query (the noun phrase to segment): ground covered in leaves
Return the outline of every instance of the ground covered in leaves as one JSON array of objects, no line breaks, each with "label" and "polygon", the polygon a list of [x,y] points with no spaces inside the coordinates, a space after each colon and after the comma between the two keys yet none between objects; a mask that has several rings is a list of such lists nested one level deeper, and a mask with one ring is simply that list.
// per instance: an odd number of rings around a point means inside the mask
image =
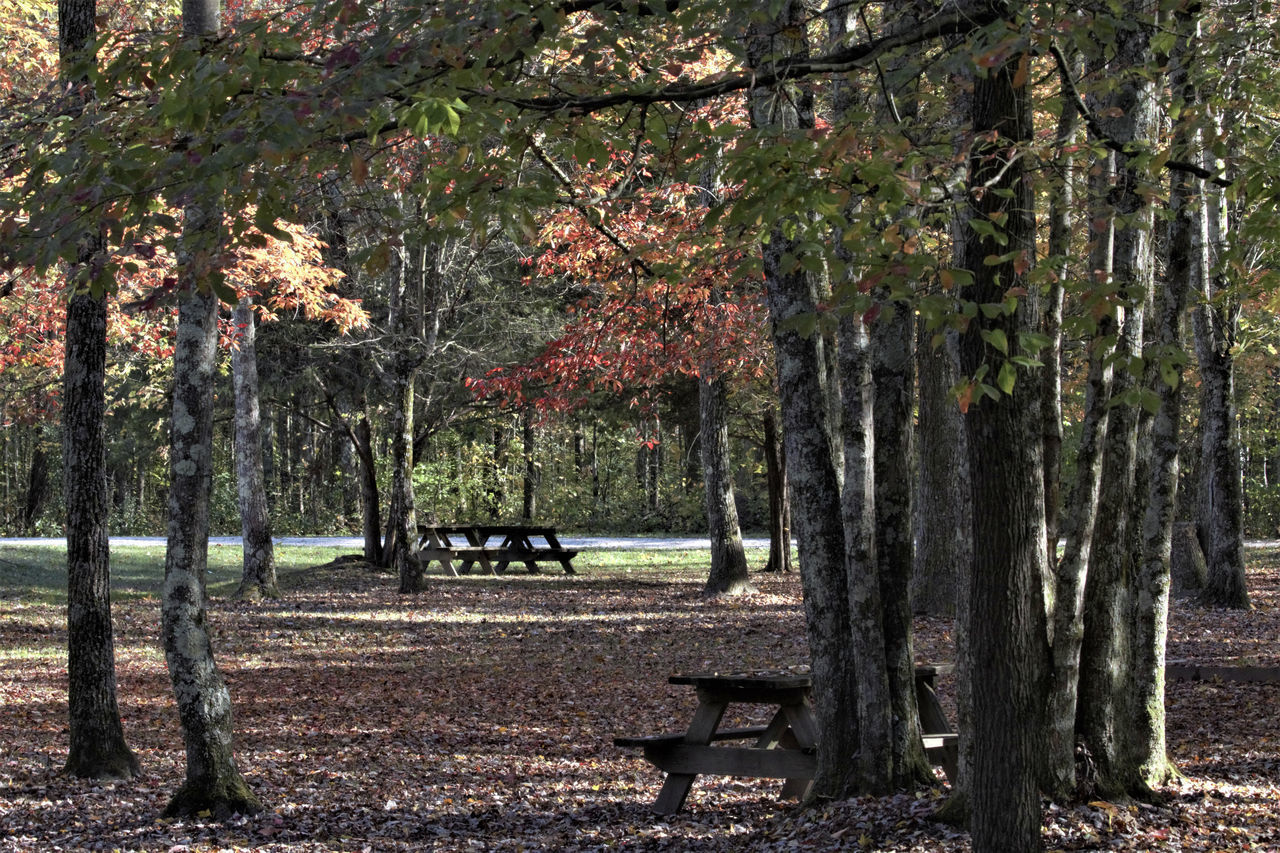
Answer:
[{"label": "ground covered in leaves", "polygon": [[[427,593],[397,596],[392,579],[349,564],[283,572],[288,594],[283,601],[236,604],[215,596],[210,615],[220,665],[233,693],[239,763],[267,811],[227,823],[157,819],[184,774],[182,743],[158,639],[159,604],[149,595],[126,596],[115,604],[120,699],[128,738],[142,762],[144,777],[127,783],[99,784],[65,778],[58,771],[66,755],[64,614],[58,601],[0,584],[0,851],[104,850],[216,851],[808,850],[952,851],[969,849],[965,832],[930,820],[946,788],[806,809],[775,799],[780,782],[703,777],[679,816],[658,819],[648,809],[661,784],[658,771],[612,744],[612,736],[677,730],[687,722],[695,703],[690,690],[665,683],[671,672],[793,667],[806,659],[798,578],[758,574],[755,594],[714,601],[700,596],[703,556],[668,552],[634,552],[609,558],[579,557],[582,574],[435,579]],[[1275,723],[1280,686],[1200,680],[1168,685],[1170,751],[1185,776],[1159,805],[1095,803],[1045,808],[1045,844],[1054,850],[1280,850],[1280,736]],[[1250,580],[1256,608],[1248,613],[1210,612],[1177,605],[1171,619],[1169,657],[1198,663],[1280,666],[1280,553],[1254,550]],[[919,622],[916,654],[920,662],[951,660],[950,627],[937,620]]]}]

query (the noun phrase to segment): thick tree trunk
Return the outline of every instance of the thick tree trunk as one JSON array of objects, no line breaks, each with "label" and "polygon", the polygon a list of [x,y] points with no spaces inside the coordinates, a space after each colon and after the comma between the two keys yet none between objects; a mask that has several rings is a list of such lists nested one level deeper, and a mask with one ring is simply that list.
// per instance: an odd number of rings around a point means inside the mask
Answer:
[{"label": "thick tree trunk", "polygon": [[720,378],[702,378],[699,384],[699,396],[701,447],[705,499],[711,547],[711,569],[703,592],[709,594],[736,594],[752,591],[749,581],[747,563],[740,530],[732,480],[732,466],[729,447],[725,381]]},{"label": "thick tree trunk", "polygon": [[233,813],[255,813],[262,807],[241,776],[233,758],[230,696],[216,666],[206,620],[205,602],[211,469],[213,389],[217,335],[218,298],[198,285],[209,274],[217,226],[205,212],[189,205],[183,232],[190,242],[187,252],[192,254],[181,269],[188,289],[180,307],[174,363],[174,399],[170,452],[171,461],[168,532],[162,607],[162,626],[166,658],[178,706],[187,755],[187,780],[165,808],[166,816],[193,815],[207,811],[220,819]]},{"label": "thick tree trunk", "polygon": [[233,352],[233,378],[235,409],[237,492],[242,525],[243,570],[240,584],[234,595],[237,599],[279,598],[279,591],[276,578],[271,525],[268,512],[262,462],[255,335],[255,321],[251,299],[245,296],[234,311],[234,324],[238,332],[238,345]]},{"label": "thick tree trunk", "polygon": [[884,309],[871,325],[871,375],[873,391],[875,556],[879,586],[882,629],[893,724],[894,784],[904,787],[932,776],[921,746],[915,691],[910,585],[914,562],[912,509],[915,382],[914,359],[914,323],[912,313],[904,304],[884,304]]},{"label": "thick tree trunk", "polygon": [[68,304],[63,403],[63,479],[67,517],[69,753],[65,769],[71,775],[89,778],[129,778],[139,773],[139,763],[125,742],[117,701],[110,593],[107,492],[103,428],[105,395],[106,303],[86,292],[73,296]]},{"label": "thick tree trunk", "polygon": [[[240,774],[232,752],[233,734],[230,695],[214,661],[205,608],[210,489],[212,472],[213,390],[216,362],[218,300],[209,285],[220,255],[221,209],[216,203],[188,204],[183,225],[183,245],[179,257],[179,278],[182,290],[174,357],[174,383],[170,449],[170,487],[168,507],[168,536],[162,604],[162,629],[166,659],[177,702],[186,750],[186,781],[164,809],[167,816],[191,816],[207,811],[219,820],[234,813],[252,814],[263,808]],[[217,0],[183,0],[183,33],[192,39],[217,33],[219,10]]]},{"label": "thick tree trunk", "polygon": [[[1022,354],[1017,334],[1040,327],[1034,287],[1012,313],[989,317],[980,312],[960,339],[960,367],[964,376],[974,377],[985,364],[993,377],[1015,370],[1013,394],[976,400],[965,416],[972,494],[974,557],[970,588],[969,672],[974,684],[973,776],[969,792],[973,849],[978,853],[1005,851],[1028,853],[1041,849],[1038,773],[1041,759],[1048,651],[1043,579],[1047,572],[1040,375],[1006,361],[988,341],[996,330],[1002,333],[1010,356]],[[1024,264],[1035,257],[1034,199],[1025,157],[1007,155],[1030,142],[1033,130],[1029,89],[1019,67],[1027,58],[1015,53],[999,66],[973,79],[973,132],[976,140],[971,156],[969,187],[985,187],[985,193],[971,193],[971,217],[1007,237],[1001,244],[971,227],[965,238],[966,267],[974,277],[962,298],[981,304],[997,303],[1025,278],[1014,260],[992,265],[985,258],[1012,252]]]},{"label": "thick tree trunk", "polygon": [[[1136,771],[1128,743],[1132,718],[1131,697],[1132,612],[1135,581],[1141,556],[1135,553],[1142,522],[1137,500],[1139,409],[1124,400],[1142,381],[1131,369],[1119,369],[1113,378],[1112,405],[1106,432],[1098,518],[1107,520],[1095,526],[1085,585],[1084,636],[1081,655],[1077,734],[1097,774],[1077,783],[1106,795],[1122,795],[1134,784]],[[1144,344],[1144,316],[1154,283],[1153,214],[1145,167],[1140,159],[1117,153],[1114,184],[1107,190],[1114,218],[1112,286],[1121,316],[1115,363],[1127,366],[1139,361]],[[1129,8],[1137,26],[1119,32],[1115,60],[1104,71],[1120,77],[1101,109],[1103,130],[1116,140],[1144,144],[1157,136],[1159,118],[1155,83],[1138,70],[1149,66],[1154,21],[1147,6],[1136,3]]]},{"label": "thick tree trunk", "polygon": [[[1244,503],[1239,422],[1234,399],[1234,348],[1238,331],[1238,304],[1224,296],[1226,270],[1219,270],[1205,277],[1193,316],[1196,348],[1201,380],[1201,450],[1197,521],[1198,532],[1207,565],[1207,582],[1199,601],[1208,606],[1249,609],[1243,552],[1243,519]],[[1208,192],[1208,237],[1211,262],[1216,262],[1227,236],[1227,202],[1220,188]]]},{"label": "thick tree trunk", "polygon": [[[777,226],[762,249],[766,296],[775,342],[784,441],[797,537],[813,678],[813,697],[819,732],[816,769],[810,796],[826,799],[847,795],[858,752],[856,671],[848,640],[850,621],[845,539],[840,506],[840,477],[836,471],[826,374],[827,359],[821,335],[804,336],[793,326],[797,318],[812,318],[817,312],[816,287],[801,267],[784,272],[783,256],[795,246]],[[803,22],[807,13],[797,1],[785,0],[775,11],[774,20],[753,24],[748,31],[748,66],[765,69],[772,61],[808,55]],[[800,87],[781,92],[763,88],[751,91],[749,101],[753,126],[779,136],[813,128],[812,94]]]},{"label": "thick tree trunk", "polygon": [[911,594],[914,613],[942,616],[955,616],[959,582],[971,559],[968,473],[964,448],[964,425],[950,392],[956,381],[954,360],[946,342],[931,347],[926,330],[921,322],[918,348],[918,468],[915,481],[913,524],[916,540]]},{"label": "thick tree trunk", "polygon": [[[62,454],[67,547],[68,715],[69,752],[64,771],[78,777],[127,779],[139,774],[139,763],[125,741],[117,700],[113,633],[111,613],[108,526],[109,510],[104,435],[107,316],[105,297],[95,297],[82,280],[67,306],[63,386]],[[94,39],[96,7],[94,0],[62,0],[58,7],[59,51],[65,80],[68,67],[81,60]],[[77,272],[91,278],[102,245],[95,235],[85,235]]]}]

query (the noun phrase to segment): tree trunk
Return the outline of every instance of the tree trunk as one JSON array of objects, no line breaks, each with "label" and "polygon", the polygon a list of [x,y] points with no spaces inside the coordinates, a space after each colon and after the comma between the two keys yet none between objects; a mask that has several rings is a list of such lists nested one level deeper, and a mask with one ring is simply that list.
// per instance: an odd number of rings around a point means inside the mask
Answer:
[{"label": "tree trunk", "polygon": [[[839,500],[841,480],[836,471],[826,377],[827,358],[820,334],[801,335],[793,321],[817,315],[816,287],[801,267],[785,272],[782,259],[795,245],[775,226],[762,249],[764,279],[776,353],[784,441],[797,537],[813,678],[813,697],[819,732],[817,763],[810,796],[821,799],[845,796],[858,754],[856,673],[848,642],[850,619],[844,531]],[[804,23],[806,12],[795,0],[783,0],[772,20],[752,24],[747,32],[747,64],[758,70],[786,57],[804,57],[808,52]],[[814,127],[811,93],[799,86],[780,92],[765,88],[753,89],[748,97],[753,126],[779,136]]]},{"label": "tree trunk", "polygon": [[882,580],[876,561],[876,431],[874,421],[875,389],[873,383],[870,338],[860,316],[842,316],[838,330],[839,361],[843,407],[841,421],[844,472],[841,509],[844,530],[852,663],[856,673],[857,771],[848,787],[861,793],[885,793],[899,780],[899,751],[895,731],[896,710],[888,665]]},{"label": "tree trunk", "polygon": [[[64,771],[76,777],[128,779],[140,773],[139,763],[125,741],[117,700],[113,632],[111,614],[108,527],[109,508],[107,488],[104,431],[107,314],[105,296],[94,297],[92,288],[100,283],[80,280],[67,308],[63,385],[63,479],[66,520],[68,586],[67,608],[69,753]],[[63,0],[58,7],[59,50],[64,80],[70,65],[87,58],[83,52],[92,45],[95,33],[95,0]],[[86,234],[75,273],[91,279],[103,243],[94,235]]]},{"label": "tree trunk", "polygon": [[267,505],[262,462],[255,335],[255,320],[251,299],[245,296],[234,311],[234,325],[239,333],[238,346],[233,352],[233,380],[235,403],[236,464],[239,506],[242,524],[243,569],[241,582],[233,597],[238,599],[279,598],[279,591],[276,578],[271,525]]},{"label": "tree trunk", "polygon": [[[233,736],[230,695],[216,666],[206,620],[205,602],[212,456],[213,387],[216,367],[218,301],[210,286],[220,256],[221,209],[214,201],[186,205],[178,275],[182,290],[174,357],[174,398],[171,429],[168,534],[162,602],[162,629],[166,659],[177,702],[186,750],[186,781],[166,806],[165,816],[192,816],[207,811],[218,820],[235,813],[252,814],[263,807],[240,775],[232,753]],[[205,38],[218,32],[218,0],[183,0],[183,34],[191,39]]]},{"label": "tree trunk", "polygon": [[[397,364],[394,382],[394,409],[391,424],[392,446],[392,475],[388,541],[384,547],[384,555],[399,578],[399,592],[406,594],[420,592],[425,588],[425,578],[421,563],[414,552],[417,531],[415,501],[412,478],[413,414],[416,367],[405,363]],[[402,363],[406,357],[401,356],[396,359]]]},{"label": "tree trunk", "polygon": [[[1061,500],[1061,454],[1063,434],[1062,387],[1062,327],[1066,282],[1071,275],[1072,241],[1072,216],[1074,200],[1073,162],[1080,117],[1074,98],[1067,96],[1069,81],[1064,80],[1061,89],[1063,94],[1056,135],[1059,145],[1054,164],[1056,173],[1049,182],[1049,215],[1048,254],[1056,273],[1048,285],[1042,329],[1049,342],[1041,358],[1046,367],[1043,373],[1043,440],[1045,448],[1045,487],[1047,544],[1051,567],[1056,565],[1060,534]],[[1080,62],[1073,56],[1066,70],[1059,73],[1076,74]]]},{"label": "tree trunk", "polygon": [[[1049,738],[1043,787],[1052,798],[1064,800],[1074,795],[1076,787],[1076,734],[1081,655],[1084,632],[1084,600],[1089,556],[1097,521],[1113,379],[1112,354],[1116,326],[1114,317],[1110,313],[1101,318],[1089,344],[1084,413],[1076,454],[1075,479],[1061,518],[1061,536],[1066,539],[1062,557],[1057,562],[1053,631],[1053,666],[1054,680],[1049,699]],[[1096,232],[1089,263],[1097,286],[1109,286],[1113,263],[1113,218],[1108,210],[1098,210],[1090,218],[1106,225]],[[1109,155],[1096,165],[1089,181],[1094,202],[1101,205],[1114,173],[1114,159]]]},{"label": "tree trunk", "polygon": [[894,785],[907,786],[932,776],[921,745],[915,690],[910,584],[914,563],[912,496],[914,477],[912,471],[915,389],[913,316],[907,305],[880,302],[884,309],[870,325],[874,436],[874,477],[875,557],[879,582],[882,631],[893,721]]},{"label": "tree trunk", "polygon": [[[187,780],[165,808],[166,816],[192,816],[205,811],[220,819],[234,813],[256,813],[262,806],[241,777],[232,753],[232,724],[230,696],[216,666],[206,620],[205,601],[211,472],[213,388],[216,360],[218,301],[207,284],[215,262],[218,225],[215,214],[189,204],[184,225],[185,256],[180,269],[186,292],[180,307],[174,362],[174,397],[170,452],[170,484],[162,625],[166,658],[178,706],[187,755]],[[191,28],[204,19],[187,20],[184,2],[184,26],[188,34],[209,31]]]},{"label": "tree trunk", "polygon": [[701,448],[705,498],[711,548],[711,569],[703,592],[707,594],[736,594],[752,591],[748,576],[748,568],[739,525],[732,480],[732,468],[729,449],[725,380],[705,377],[699,383],[699,397]]},{"label": "tree trunk", "polygon": [[921,322],[918,346],[918,468],[915,480],[913,526],[916,544],[913,556],[911,600],[914,613],[938,616],[954,616],[961,574],[971,559],[968,474],[965,462],[963,422],[950,392],[956,381],[954,360],[945,341],[937,346],[930,346],[927,332]]},{"label": "tree trunk", "polygon": [[[1007,344],[1008,356],[1024,354],[1017,334],[1040,327],[1034,286],[1012,312],[989,317],[980,311],[960,339],[961,374],[974,378],[985,365],[992,377],[1013,375],[1014,393],[979,399],[967,411],[965,422],[972,489],[974,558],[970,583],[969,669],[974,685],[973,774],[969,791],[973,851],[1012,851],[1030,853],[1041,849],[1038,773],[1043,742],[1043,705],[1047,682],[1047,634],[1043,579],[1047,570],[1039,375],[1001,358],[987,342],[998,330]],[[970,193],[971,221],[1007,238],[1000,243],[970,226],[965,236],[965,266],[974,279],[961,296],[980,305],[998,303],[1026,278],[1015,261],[1030,262],[1035,254],[1034,198],[1025,156],[1006,157],[1030,142],[1033,128],[1029,88],[1018,70],[1028,57],[1015,53],[989,72],[974,76],[972,110],[974,141],[968,187],[985,187],[985,193]],[[984,259],[1016,252],[1013,259],[990,265]]]},{"label": "tree trunk", "polygon": [[105,397],[106,299],[79,292],[68,304],[63,407],[63,478],[67,517],[69,754],[65,768],[71,775],[88,778],[131,778],[139,773],[139,762],[126,744],[117,703],[113,633],[111,619],[107,492],[103,430]]},{"label": "tree trunk", "polygon": [[33,452],[29,469],[22,528],[24,534],[30,532],[42,511],[49,492],[48,466],[47,457],[43,448],[38,443]]},{"label": "tree trunk", "polygon": [[[1142,562],[1136,577],[1132,676],[1133,710],[1130,748],[1137,768],[1136,788],[1148,792],[1170,780],[1175,774],[1167,753],[1165,730],[1165,655],[1171,573],[1171,543],[1177,499],[1183,363],[1181,350],[1183,317],[1188,298],[1207,273],[1204,208],[1195,201],[1204,191],[1189,174],[1173,172],[1169,198],[1168,255],[1153,345],[1147,355],[1161,361],[1157,384],[1160,403],[1152,422],[1146,508],[1142,521]],[[1176,46],[1170,84],[1175,97],[1181,98],[1185,113],[1196,101],[1194,85],[1188,80],[1197,26],[1191,14],[1180,11],[1176,16],[1181,32]],[[1194,158],[1194,134],[1183,126],[1175,131],[1175,156],[1188,161]]]},{"label": "tree trunk", "polygon": [[[1083,743],[1097,776],[1077,782],[1087,788],[1096,787],[1101,795],[1122,795],[1134,784],[1136,771],[1127,742],[1132,718],[1130,683],[1133,599],[1141,555],[1135,553],[1142,523],[1137,498],[1139,410],[1128,398],[1140,388],[1141,379],[1130,365],[1140,363],[1144,340],[1144,316],[1154,284],[1153,210],[1148,189],[1150,178],[1141,158],[1116,154],[1114,184],[1107,189],[1114,218],[1111,288],[1103,288],[1103,294],[1112,293],[1121,317],[1115,362],[1122,367],[1113,376],[1111,409],[1106,430],[1098,518],[1108,522],[1095,526],[1085,583],[1084,626],[1078,692],[1077,739]],[[1142,71],[1151,61],[1150,39],[1155,23],[1145,5],[1133,4],[1128,8],[1137,26],[1117,32],[1116,60],[1098,71],[1119,77],[1105,103],[1098,105],[1104,132],[1118,141],[1143,145],[1157,136],[1159,117],[1155,83]]]},{"label": "tree trunk", "polygon": [[[1200,413],[1202,438],[1197,516],[1197,528],[1207,566],[1207,582],[1199,600],[1203,605],[1241,609],[1250,608],[1243,554],[1243,513],[1244,505],[1239,422],[1234,399],[1234,348],[1238,331],[1239,304],[1223,292],[1229,288],[1226,269],[1218,269],[1205,278],[1193,316],[1196,348],[1201,380]],[[1211,263],[1218,263],[1227,237],[1227,201],[1221,189],[1213,188],[1208,191],[1208,238]]]},{"label": "tree trunk", "polygon": [[379,566],[383,564],[381,519],[380,514],[380,499],[375,460],[373,454],[371,429],[366,412],[362,409],[353,431],[352,440],[360,460],[360,493],[362,509],[362,528],[364,544],[364,558],[366,562]]},{"label": "tree trunk", "polygon": [[501,519],[504,505],[506,501],[506,477],[509,430],[504,426],[495,426],[492,431],[492,440],[489,470],[489,481],[486,494],[487,514],[492,521],[496,522]]},{"label": "tree trunk", "polygon": [[534,410],[530,408],[522,412],[522,428],[524,467],[522,513],[522,519],[528,524],[537,517],[537,494],[542,474],[541,464],[537,458],[537,427]]},{"label": "tree trunk", "polygon": [[769,531],[770,535],[769,556],[764,572],[790,572],[792,568],[790,523],[787,490],[785,456],[778,432],[777,416],[772,405],[765,412],[763,421],[764,439],[764,449],[769,506]]}]

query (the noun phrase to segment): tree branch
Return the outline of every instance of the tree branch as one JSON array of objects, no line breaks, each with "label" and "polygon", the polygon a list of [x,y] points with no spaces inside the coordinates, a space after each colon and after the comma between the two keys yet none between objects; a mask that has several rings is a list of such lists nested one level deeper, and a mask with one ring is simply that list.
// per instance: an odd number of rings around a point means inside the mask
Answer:
[{"label": "tree branch", "polygon": [[[1112,151],[1129,156],[1140,152],[1140,147],[1131,145],[1127,146],[1109,136],[1103,129],[1097,117],[1089,108],[1080,93],[1071,74],[1069,64],[1055,41],[1050,46],[1050,51],[1058,66],[1065,93],[1070,96],[1076,109],[1084,119],[1091,135]],[[1190,162],[1170,159],[1163,164],[1164,169],[1187,173],[1221,187],[1230,187],[1234,182],[1216,172]]]}]

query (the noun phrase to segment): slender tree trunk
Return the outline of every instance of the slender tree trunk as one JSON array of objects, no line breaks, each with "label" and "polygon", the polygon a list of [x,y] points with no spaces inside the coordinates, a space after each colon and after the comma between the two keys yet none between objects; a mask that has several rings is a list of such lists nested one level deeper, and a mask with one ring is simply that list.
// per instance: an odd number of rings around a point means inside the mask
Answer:
[{"label": "slender tree trunk", "polygon": [[[1061,536],[1066,539],[1063,554],[1057,565],[1054,614],[1053,651],[1054,684],[1049,699],[1049,746],[1046,757],[1045,790],[1056,799],[1068,799],[1076,790],[1076,731],[1081,651],[1084,634],[1084,598],[1091,546],[1100,502],[1103,465],[1113,383],[1112,353],[1116,326],[1114,315],[1108,314],[1101,318],[1089,345],[1084,414],[1076,456],[1076,476],[1061,518]],[[1095,225],[1094,244],[1089,259],[1095,285],[1105,291],[1110,288],[1113,262],[1114,217],[1109,209],[1096,211],[1090,220],[1106,224],[1100,229]],[[1095,203],[1101,205],[1114,173],[1114,157],[1108,156],[1094,167],[1089,187]]]},{"label": "slender tree trunk", "polygon": [[[1057,127],[1058,151],[1054,165],[1056,171],[1049,184],[1049,219],[1048,254],[1056,268],[1047,292],[1042,330],[1049,342],[1041,358],[1047,369],[1043,372],[1043,438],[1045,449],[1045,485],[1047,545],[1051,565],[1056,565],[1060,534],[1061,500],[1061,456],[1063,437],[1062,385],[1062,325],[1066,282],[1071,274],[1074,152],[1080,121],[1079,112],[1074,98],[1065,96],[1068,82],[1064,80],[1062,104]],[[1079,64],[1074,55],[1064,73],[1075,74]]]},{"label": "slender tree trunk", "polygon": [[844,316],[839,325],[839,359],[841,383],[844,474],[841,507],[845,538],[852,662],[857,675],[856,696],[858,750],[857,771],[849,787],[858,792],[885,793],[900,779],[895,724],[896,710],[887,659],[883,590],[876,557],[876,431],[874,422],[875,388],[873,382],[870,337],[860,316]]},{"label": "slender tree trunk", "polygon": [[522,425],[524,472],[523,484],[522,517],[527,524],[537,517],[537,495],[542,475],[542,469],[537,457],[537,426],[534,412],[531,407],[522,413]]},{"label": "slender tree trunk", "polygon": [[399,592],[404,593],[416,593],[426,588],[422,565],[414,553],[417,530],[415,500],[412,480],[413,414],[416,367],[401,363],[397,368],[394,384],[394,411],[391,424],[392,446],[392,462],[391,503],[389,511],[389,534],[384,553],[399,578]]},{"label": "slender tree trunk", "polygon": [[[63,393],[63,474],[67,544],[68,716],[69,752],[64,770],[75,777],[128,779],[139,773],[139,763],[125,741],[117,702],[113,631],[111,613],[108,526],[109,511],[104,440],[105,376],[107,323],[106,296],[93,296],[93,289],[102,283],[92,281],[103,243],[95,234],[86,234],[77,269],[77,289],[67,306]],[[73,63],[95,58],[85,53],[95,38],[95,0],[61,0],[58,7],[59,49],[64,81]]]},{"label": "slender tree trunk", "polygon": [[711,569],[703,592],[709,594],[736,594],[752,591],[748,576],[748,568],[740,530],[732,481],[732,468],[729,449],[725,380],[703,377],[699,384],[701,450],[705,497],[711,547]]},{"label": "slender tree trunk", "polygon": [[233,379],[235,403],[236,463],[239,507],[242,521],[243,559],[242,578],[234,598],[279,598],[275,567],[271,525],[267,506],[261,450],[260,423],[258,403],[258,377],[255,338],[255,321],[251,299],[246,297],[241,300],[234,313],[234,324],[239,332],[238,346],[233,353]]},{"label": "slender tree trunk", "polygon": [[894,783],[905,787],[932,776],[921,746],[915,691],[910,584],[914,563],[912,496],[914,478],[912,469],[915,402],[914,320],[906,306],[889,304],[870,326],[872,362],[871,373],[873,390],[875,555],[879,585],[882,629],[893,724]]},{"label": "slender tree trunk", "polygon": [[[1137,771],[1137,788],[1149,791],[1169,781],[1175,772],[1167,754],[1165,730],[1165,654],[1170,587],[1171,541],[1177,502],[1183,366],[1182,354],[1183,318],[1188,299],[1207,275],[1207,225],[1203,206],[1196,201],[1203,196],[1203,184],[1182,172],[1172,173],[1169,199],[1168,256],[1160,301],[1155,340],[1147,355],[1161,361],[1157,386],[1160,402],[1151,429],[1151,459],[1146,507],[1142,527],[1143,560],[1136,579],[1132,680],[1134,716],[1132,744]],[[1170,82],[1174,96],[1181,99],[1184,116],[1197,99],[1189,77],[1198,27],[1193,15],[1180,11],[1175,18],[1180,29]],[[1196,136],[1188,127],[1175,128],[1175,156],[1189,161],[1195,158]]]},{"label": "slender tree trunk", "polygon": [[[989,317],[980,312],[960,338],[960,367],[964,376],[974,377],[985,364],[993,377],[1013,374],[1013,393],[976,400],[965,415],[972,493],[974,555],[970,588],[969,672],[974,685],[973,776],[969,794],[974,852],[1005,851],[1030,852],[1041,849],[1038,775],[1043,744],[1043,704],[1047,686],[1048,645],[1043,579],[1048,569],[1045,531],[1040,375],[1016,366],[987,341],[1001,331],[1010,356],[1022,354],[1018,333],[1040,328],[1034,287],[1012,312]],[[1008,155],[1031,141],[1033,127],[1027,75],[1017,73],[1028,57],[1015,53],[998,66],[973,78],[973,146],[968,186],[985,190],[970,194],[971,220],[1006,236],[1001,244],[970,226],[965,242],[965,259],[974,283],[962,290],[962,298],[981,304],[997,303],[1025,278],[1018,265],[1031,262],[1035,253],[1034,199],[1025,157]],[[988,265],[986,257],[1016,253],[1010,261]]]},{"label": "slender tree trunk", "polygon": [[765,572],[790,572],[792,568],[785,456],[778,432],[777,416],[771,405],[764,414],[764,453],[766,461],[766,475],[769,503],[770,552]]}]

